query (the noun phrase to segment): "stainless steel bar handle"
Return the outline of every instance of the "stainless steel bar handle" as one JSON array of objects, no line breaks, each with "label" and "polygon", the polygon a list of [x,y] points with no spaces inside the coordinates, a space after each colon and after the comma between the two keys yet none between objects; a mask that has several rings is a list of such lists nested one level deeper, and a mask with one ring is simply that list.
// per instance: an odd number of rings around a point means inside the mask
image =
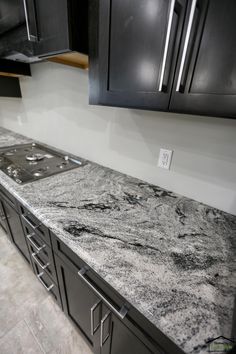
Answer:
[{"label": "stainless steel bar handle", "polygon": [[32,241],[32,237],[36,234],[34,232],[30,234],[29,234],[26,236],[29,241],[36,250],[38,254],[43,248],[47,247],[46,246],[46,244],[44,244],[40,247],[39,247]]},{"label": "stainless steel bar handle", "polygon": [[30,33],[29,24],[28,14],[26,0],[23,0],[24,8],[24,10],[26,22],[27,36],[29,41],[31,41],[31,37]]},{"label": "stainless steel bar handle", "polygon": [[39,224],[34,226],[30,221],[30,220],[27,219],[25,215],[22,215],[22,217],[31,227],[32,228],[35,230],[39,228],[42,224],[42,223]]},{"label": "stainless steel bar handle", "polygon": [[[106,314],[101,321],[101,328],[100,343],[101,349],[109,337],[110,336],[111,322],[111,313],[110,311],[106,313]],[[107,320],[109,318],[108,334],[107,334],[105,338],[104,337],[104,324]]]},{"label": "stainless steel bar handle", "polygon": [[120,319],[124,319],[128,312],[128,308],[124,304],[119,311],[98,291],[85,277],[85,273],[90,269],[87,267],[83,267],[78,273],[78,274],[89,287],[96,293],[103,302],[109,306],[112,310]]},{"label": "stainless steel bar handle", "polygon": [[171,30],[173,19],[175,3],[175,0],[171,0],[169,13],[169,17],[167,27],[166,39],[164,48],[164,52],[163,57],[161,70],[159,86],[159,92],[163,91],[162,90],[163,83],[165,71],[166,64],[168,51],[170,39]]},{"label": "stainless steel bar handle", "polygon": [[93,336],[100,326],[100,319],[99,317],[99,322],[97,326],[96,327],[95,329],[94,326],[94,312],[98,306],[101,306],[101,300],[99,300],[91,309],[91,335]]},{"label": "stainless steel bar handle", "polygon": [[51,291],[51,290],[54,286],[54,284],[51,284],[48,288],[47,286],[42,279],[41,279],[44,274],[44,272],[42,272],[36,276],[38,277],[38,278],[41,283],[45,288],[48,292]]},{"label": "stainless steel bar handle", "polygon": [[177,81],[176,90],[176,92],[179,92],[180,88],[183,71],[187,53],[187,51],[189,43],[191,31],[193,23],[195,11],[196,9],[197,0],[192,0],[191,8],[190,10],[189,21],[187,27],[186,35],[184,44],[182,56],[180,66],[179,73]]},{"label": "stainless steel bar handle", "polygon": [[49,262],[45,264],[42,264],[38,259],[36,256],[37,256],[37,253],[32,253],[32,256],[33,258],[40,267],[44,270],[51,264]]}]

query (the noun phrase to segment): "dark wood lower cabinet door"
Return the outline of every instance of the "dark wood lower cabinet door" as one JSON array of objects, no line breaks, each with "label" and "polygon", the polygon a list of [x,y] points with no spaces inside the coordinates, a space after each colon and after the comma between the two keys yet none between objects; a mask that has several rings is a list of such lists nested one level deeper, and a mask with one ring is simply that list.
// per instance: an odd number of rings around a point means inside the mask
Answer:
[{"label": "dark wood lower cabinet door", "polygon": [[30,263],[30,257],[28,248],[23,230],[21,222],[20,217],[13,207],[10,206],[7,202],[3,202],[4,209],[6,214],[11,234],[13,241],[17,247],[21,252],[28,262]]},{"label": "dark wood lower cabinet door", "polygon": [[67,315],[78,327],[87,341],[94,353],[99,353],[100,350],[98,337],[100,332],[99,332],[101,316],[101,301],[89,287],[79,278],[78,273],[79,269],[71,264],[65,264],[60,258],[55,255],[56,266],[61,294],[64,311]]},{"label": "dark wood lower cabinet door", "polygon": [[5,212],[3,206],[3,204],[0,200],[0,225],[3,229],[7,235],[10,240],[12,241],[12,238],[11,238],[9,229],[8,224],[6,218]]},{"label": "dark wood lower cabinet door", "polygon": [[108,309],[104,310],[103,311],[101,323],[100,340],[101,354],[151,354],[155,353],[158,354],[162,354],[164,351],[153,350],[149,349],[141,340]]}]

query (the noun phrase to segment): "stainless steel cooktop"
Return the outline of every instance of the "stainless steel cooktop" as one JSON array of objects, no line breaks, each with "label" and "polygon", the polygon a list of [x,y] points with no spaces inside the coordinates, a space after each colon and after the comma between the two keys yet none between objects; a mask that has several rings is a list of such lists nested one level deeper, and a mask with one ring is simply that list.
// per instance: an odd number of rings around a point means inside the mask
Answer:
[{"label": "stainless steel cooktop", "polygon": [[80,161],[58,153],[53,150],[32,142],[31,144],[16,145],[8,147],[0,148],[0,170],[1,170],[15,181],[20,184],[31,182],[56,174],[76,168],[83,164]]}]

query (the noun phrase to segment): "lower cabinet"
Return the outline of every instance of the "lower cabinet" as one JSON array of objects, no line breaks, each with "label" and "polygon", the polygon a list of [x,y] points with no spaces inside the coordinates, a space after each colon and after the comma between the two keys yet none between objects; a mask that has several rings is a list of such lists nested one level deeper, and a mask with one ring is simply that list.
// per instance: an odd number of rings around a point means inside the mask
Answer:
[{"label": "lower cabinet", "polygon": [[0,195],[0,223],[8,235],[22,254],[30,264],[38,280],[42,285],[54,298],[65,313],[78,328],[94,354],[185,354],[173,342],[162,333],[131,305],[126,302],[124,298],[59,239],[54,235],[33,215],[15,200],[13,196],[4,190]]},{"label": "lower cabinet", "polygon": [[149,349],[121,320],[128,315],[128,309],[125,305],[118,309],[111,302],[111,306],[108,306],[110,301],[103,292],[86,274],[86,266],[80,269],[71,262],[62,260],[55,254],[56,266],[64,310],[67,315],[79,328],[95,354],[150,354],[155,353],[160,354],[164,352],[157,349],[153,350]]},{"label": "lower cabinet", "polygon": [[[154,352],[149,349],[138,337],[133,334],[131,330],[124,325],[121,320],[120,320],[105,306],[103,306],[105,313],[101,320],[100,343],[100,353],[103,354],[150,354]],[[164,353],[159,351],[155,351],[155,353]]]}]

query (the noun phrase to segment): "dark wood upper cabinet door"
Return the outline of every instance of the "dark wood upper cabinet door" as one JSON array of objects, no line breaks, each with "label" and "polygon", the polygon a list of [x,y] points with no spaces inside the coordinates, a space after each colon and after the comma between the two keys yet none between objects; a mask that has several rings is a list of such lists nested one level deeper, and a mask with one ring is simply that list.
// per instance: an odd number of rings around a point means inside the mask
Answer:
[{"label": "dark wood upper cabinet door", "polygon": [[219,0],[191,0],[188,7],[180,53],[177,68],[170,108],[173,111],[207,115],[230,117],[236,117],[236,27],[235,23],[236,15],[236,0],[230,0],[225,1]]},{"label": "dark wood upper cabinet door", "polygon": [[1,0],[0,3],[0,35],[16,27],[25,22],[25,17],[23,5],[23,0]]},{"label": "dark wood upper cabinet door", "polygon": [[186,0],[105,0],[101,1],[91,0],[90,61],[90,103],[126,107],[166,110],[168,108],[172,83],[181,35],[186,5]]},{"label": "dark wood upper cabinet door", "polygon": [[36,38],[35,53],[36,56],[47,56],[62,53],[69,51],[77,51],[88,54],[88,40],[87,36],[88,30],[88,2],[84,0],[38,0],[34,1],[30,0],[26,0],[31,7],[29,7],[29,13],[32,20],[32,25],[33,34]]},{"label": "dark wood upper cabinet door", "polygon": [[[47,55],[50,53],[56,53],[63,49],[69,49],[68,20],[68,15],[67,0],[49,0],[51,1],[44,0],[40,0],[33,2],[33,6],[28,7],[28,11],[32,20],[32,24],[35,23],[35,27],[32,27],[33,34],[36,38],[35,53],[38,56],[43,55]],[[29,6],[32,2],[31,0],[27,0]]]}]

